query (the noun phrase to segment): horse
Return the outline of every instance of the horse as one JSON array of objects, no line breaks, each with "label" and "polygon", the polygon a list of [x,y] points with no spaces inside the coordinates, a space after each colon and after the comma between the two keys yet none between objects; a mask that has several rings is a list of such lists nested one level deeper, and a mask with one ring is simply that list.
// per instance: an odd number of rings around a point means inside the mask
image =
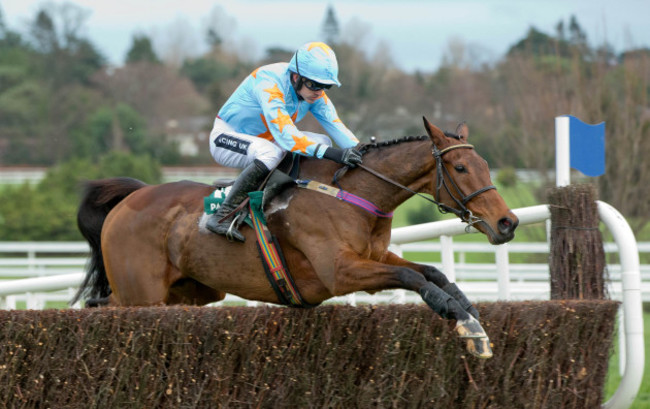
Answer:
[{"label": "horse", "polygon": [[[505,243],[513,238],[519,221],[492,184],[487,163],[467,142],[469,132],[466,124],[460,124],[454,133],[444,132],[423,117],[427,135],[359,145],[364,163],[351,169],[331,161],[300,157],[300,179],[329,182],[337,174],[336,182],[340,188],[374,206],[377,212],[295,185],[285,187],[263,207],[268,229],[276,238],[295,286],[306,306],[313,306],[333,297],[360,291],[372,293],[388,289],[404,289],[418,292],[426,304],[442,317],[456,322],[455,329],[460,338],[466,338],[469,351],[482,359],[492,356],[487,335],[478,321],[479,313],[459,288],[435,267],[407,261],[389,250],[393,210],[413,195],[423,195],[443,212],[451,212],[484,234],[492,244]],[[140,306],[179,304],[202,305],[223,300],[227,292],[249,300],[280,304],[280,299],[264,272],[253,229],[242,227],[246,243],[230,242],[226,237],[210,233],[204,226],[203,198],[214,192],[215,186],[188,181],[151,185],[129,178],[113,178],[87,182],[77,216],[78,227],[90,245],[91,254],[86,276],[73,301],[88,297],[87,305]]]}]

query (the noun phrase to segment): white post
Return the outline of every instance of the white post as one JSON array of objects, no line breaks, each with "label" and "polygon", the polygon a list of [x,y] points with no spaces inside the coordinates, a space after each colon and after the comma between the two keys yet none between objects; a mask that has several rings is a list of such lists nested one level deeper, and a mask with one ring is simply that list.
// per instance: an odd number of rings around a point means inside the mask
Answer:
[{"label": "white post", "polygon": [[622,306],[619,309],[619,332],[618,330],[619,338],[619,375],[623,376],[625,372],[626,352],[625,328],[624,319],[624,310]]},{"label": "white post", "polygon": [[446,276],[450,282],[456,282],[455,265],[453,246],[453,237],[445,235],[440,235],[441,248],[441,255],[443,272]]},{"label": "white post", "polygon": [[570,183],[570,147],[569,134],[570,122],[568,116],[559,116],[555,118],[555,130],[556,152],[556,187],[568,186]]},{"label": "white post", "polygon": [[510,288],[509,265],[509,259],[507,243],[496,246],[495,252],[496,264],[498,275],[498,298],[501,300],[506,300],[510,299]]},{"label": "white post", "polygon": [[[395,292],[394,302],[398,304],[405,304],[406,302],[406,290],[402,289],[396,289]],[[403,254],[402,249],[400,245],[390,245],[389,250],[393,252],[395,254],[400,257],[403,257]]]}]

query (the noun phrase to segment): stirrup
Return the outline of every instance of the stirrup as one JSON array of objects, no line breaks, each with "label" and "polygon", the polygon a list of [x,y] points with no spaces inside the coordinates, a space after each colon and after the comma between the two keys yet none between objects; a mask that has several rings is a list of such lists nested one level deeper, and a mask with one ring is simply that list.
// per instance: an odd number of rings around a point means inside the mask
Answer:
[{"label": "stirrup", "polygon": [[228,230],[226,231],[225,235],[230,242],[234,242],[235,240],[232,231],[236,229],[235,228],[234,226],[236,222],[237,218],[233,218],[233,220],[229,226]]},{"label": "stirrup", "polygon": [[238,231],[237,227],[241,224],[246,216],[245,212],[240,212],[240,213],[236,215],[233,217],[228,229],[225,234],[226,238],[231,242],[239,242],[239,240],[236,240],[233,234],[233,231],[237,231],[239,234],[243,236],[243,234],[242,233]]}]

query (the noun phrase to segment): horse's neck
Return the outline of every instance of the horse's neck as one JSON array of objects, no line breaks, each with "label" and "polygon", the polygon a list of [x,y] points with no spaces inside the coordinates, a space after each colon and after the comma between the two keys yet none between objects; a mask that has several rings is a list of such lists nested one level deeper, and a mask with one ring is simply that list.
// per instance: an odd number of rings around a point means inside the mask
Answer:
[{"label": "horse's neck", "polygon": [[[394,145],[371,149],[363,156],[363,165],[392,180],[414,191],[429,193],[433,184],[433,171],[434,163],[430,148],[430,141],[425,140],[421,141],[402,142]],[[372,202],[384,211],[391,211],[413,195],[410,192],[394,185],[362,169],[358,169],[341,178],[342,187]]]}]

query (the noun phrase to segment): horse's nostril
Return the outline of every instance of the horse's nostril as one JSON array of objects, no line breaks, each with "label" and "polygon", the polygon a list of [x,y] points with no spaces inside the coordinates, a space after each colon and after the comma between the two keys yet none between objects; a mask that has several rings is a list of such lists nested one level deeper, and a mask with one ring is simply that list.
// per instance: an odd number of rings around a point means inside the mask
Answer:
[{"label": "horse's nostril", "polygon": [[499,231],[503,234],[507,234],[512,232],[516,226],[514,222],[509,218],[506,217],[501,219],[498,222],[498,227]]}]

